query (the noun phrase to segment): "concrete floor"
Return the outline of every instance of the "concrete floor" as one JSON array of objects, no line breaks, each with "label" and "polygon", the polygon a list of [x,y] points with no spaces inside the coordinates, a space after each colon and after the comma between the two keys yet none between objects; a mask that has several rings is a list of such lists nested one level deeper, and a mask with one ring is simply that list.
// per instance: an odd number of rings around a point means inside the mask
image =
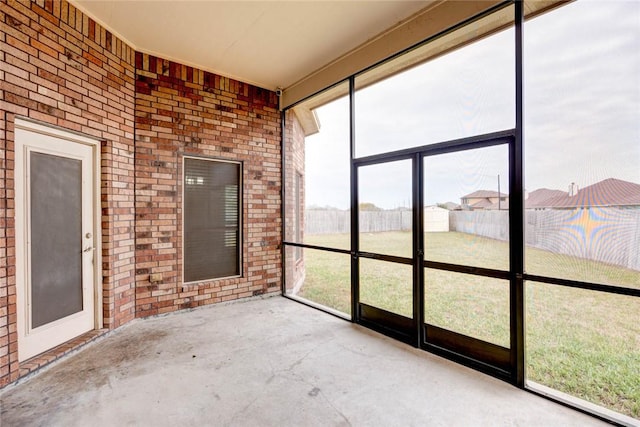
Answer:
[{"label": "concrete floor", "polygon": [[4,389],[0,395],[0,426],[169,426],[192,425],[249,426],[576,426],[607,425],[595,419],[520,390],[500,381],[281,297],[273,297],[211,307],[138,321],[115,332],[38,374]]}]

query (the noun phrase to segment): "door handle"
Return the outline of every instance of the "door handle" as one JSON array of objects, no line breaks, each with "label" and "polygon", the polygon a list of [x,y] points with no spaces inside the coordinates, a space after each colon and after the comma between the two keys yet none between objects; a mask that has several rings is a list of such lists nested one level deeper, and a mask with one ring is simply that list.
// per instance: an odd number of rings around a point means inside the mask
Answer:
[{"label": "door handle", "polygon": [[84,253],[92,251],[95,248],[91,247],[88,247],[83,250]]}]

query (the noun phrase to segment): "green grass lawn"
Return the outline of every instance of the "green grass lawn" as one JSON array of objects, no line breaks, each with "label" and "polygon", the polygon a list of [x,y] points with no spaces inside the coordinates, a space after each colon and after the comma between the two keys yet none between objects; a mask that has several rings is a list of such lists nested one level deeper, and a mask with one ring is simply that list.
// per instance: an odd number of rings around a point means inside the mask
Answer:
[{"label": "green grass lawn", "polygon": [[[637,298],[528,282],[526,290],[527,379],[640,419],[640,302]],[[430,269],[425,270],[425,320],[436,325],[504,346],[509,347],[508,281]],[[305,249],[306,278],[299,296],[350,314],[350,259],[348,255]],[[508,243],[461,233],[426,233],[425,238],[425,259],[499,269],[508,269]],[[361,264],[361,301],[407,316],[411,316],[411,268],[405,265],[362,259]],[[596,262],[559,255],[536,249],[527,249],[527,269],[537,274],[605,283],[640,289],[640,272]],[[362,250],[411,257],[408,234],[398,231],[361,235]],[[321,246],[347,248],[349,243],[349,235],[306,235],[306,243]]]}]

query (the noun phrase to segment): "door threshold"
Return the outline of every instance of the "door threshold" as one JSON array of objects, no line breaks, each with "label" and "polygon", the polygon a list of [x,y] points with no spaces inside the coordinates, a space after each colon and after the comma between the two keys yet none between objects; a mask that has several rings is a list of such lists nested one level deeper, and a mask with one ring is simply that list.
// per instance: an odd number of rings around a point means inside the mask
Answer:
[{"label": "door threshold", "polygon": [[87,332],[81,335],[40,354],[19,363],[19,381],[58,360],[76,351],[103,336],[110,330],[107,329],[95,329]]}]

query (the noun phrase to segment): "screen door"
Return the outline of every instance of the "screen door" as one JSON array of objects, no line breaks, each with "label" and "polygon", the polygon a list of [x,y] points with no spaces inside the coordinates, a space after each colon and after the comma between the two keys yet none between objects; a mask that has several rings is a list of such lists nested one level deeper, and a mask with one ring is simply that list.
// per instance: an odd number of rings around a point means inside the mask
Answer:
[{"label": "screen door", "polygon": [[19,359],[24,360],[95,328],[94,231],[94,178],[93,147],[79,142],[23,129],[16,129],[16,223],[18,307],[19,343]]}]

